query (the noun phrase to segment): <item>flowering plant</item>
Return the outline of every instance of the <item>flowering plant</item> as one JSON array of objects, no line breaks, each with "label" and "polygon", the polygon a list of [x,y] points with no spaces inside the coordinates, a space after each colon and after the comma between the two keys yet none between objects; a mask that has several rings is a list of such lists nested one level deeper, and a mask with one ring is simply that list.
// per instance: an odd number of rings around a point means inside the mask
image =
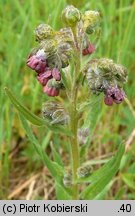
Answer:
[{"label": "flowering plant", "polygon": [[[95,127],[96,119],[96,113],[92,116],[91,112],[92,103],[94,103],[94,110],[99,113],[100,108],[97,110],[103,95],[105,104],[111,106],[114,104],[120,104],[126,96],[123,89],[123,85],[127,80],[127,70],[121,65],[114,63],[114,61],[106,58],[97,59],[91,57],[96,50],[96,44],[91,43],[90,39],[92,35],[98,36],[100,31],[100,13],[96,11],[87,11],[83,13],[71,5],[65,8],[62,13],[62,20],[66,26],[59,31],[55,31],[52,27],[47,24],[40,24],[35,31],[35,35],[38,46],[32,50],[27,60],[27,66],[35,71],[37,81],[42,85],[44,93],[54,99],[44,102],[42,110],[43,118],[39,118],[18,102],[10,90],[6,88],[6,91],[11,100],[21,114],[21,120],[29,138],[34,145],[37,152],[45,163],[55,180],[56,192],[57,199],[96,199],[119,169],[120,162],[124,151],[124,144],[120,145],[117,152],[107,163],[97,170],[93,170],[89,163],[83,161],[87,156],[87,152],[90,144],[90,140]],[[52,149],[54,156],[54,161],[50,159],[42,148],[33,134],[26,120],[27,119],[34,125],[47,127],[55,133],[62,133],[67,136],[70,142],[69,152],[71,157],[71,167],[64,167],[63,162],[59,154],[53,145]],[[79,100],[82,97],[81,92],[85,92],[83,100]],[[92,94],[96,95],[91,103]]]}]

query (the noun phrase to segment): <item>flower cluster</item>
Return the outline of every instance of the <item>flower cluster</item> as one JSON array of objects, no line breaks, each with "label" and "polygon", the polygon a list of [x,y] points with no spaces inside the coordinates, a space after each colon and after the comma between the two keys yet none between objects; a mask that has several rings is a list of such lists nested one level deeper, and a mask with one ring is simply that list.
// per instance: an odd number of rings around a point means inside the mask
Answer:
[{"label": "flower cluster", "polygon": [[71,41],[70,36],[67,34],[67,39],[66,37],[65,39],[63,35],[67,33],[67,32],[67,29],[61,29],[61,31],[57,33],[48,25],[44,24],[42,24],[37,27],[35,31],[36,39],[39,43],[39,47],[33,50],[29,56],[27,62],[27,66],[36,71],[37,73],[37,79],[43,87],[43,91],[49,96],[57,96],[59,95],[59,91],[62,87],[61,78],[61,69],[67,67],[69,63],[69,59],[71,55],[72,51],[69,41]]},{"label": "flower cluster", "polygon": [[83,71],[86,75],[86,77],[88,81],[89,88],[93,91],[93,93],[99,94],[100,92],[104,92],[105,96],[105,104],[111,106],[113,103],[114,102],[117,104],[121,103],[124,99],[125,95],[123,90],[122,89],[123,85],[127,80],[127,70],[121,65],[114,63],[113,60],[108,59],[104,58],[100,58],[102,59],[94,59],[88,62],[88,63],[84,69],[84,71]]},{"label": "flower cluster", "polygon": [[[62,19],[67,27],[61,29],[57,32],[50,26],[46,24],[41,24],[36,28],[35,33],[36,41],[40,44],[37,48],[32,51],[27,60],[27,64],[31,69],[36,71],[37,75],[37,79],[43,87],[43,91],[49,96],[58,96],[61,89],[64,87],[62,82],[61,75],[62,69],[66,68],[70,65],[70,60],[75,57],[76,48],[83,56],[90,55],[95,51],[95,47],[89,40],[88,36],[95,32],[98,27],[100,23],[100,16],[99,12],[90,10],[82,13],[76,8],[71,5],[65,8],[62,13]],[[103,91],[105,95],[105,104],[110,105],[114,103],[120,104],[124,99],[125,95],[122,89],[123,85],[127,79],[127,72],[125,68],[119,64],[115,64],[112,60],[104,58],[99,59],[94,59],[88,62],[83,71],[85,74],[88,81],[89,87],[94,93],[98,94]],[[76,38],[74,35],[74,28],[76,32]]]},{"label": "flower cluster", "polygon": [[[83,14],[76,8],[74,6],[70,5],[63,10],[62,15],[62,20],[66,23],[66,28],[62,28],[57,33],[50,25],[44,24],[40,24],[35,30],[35,36],[36,40],[39,44],[38,47],[33,50],[30,54],[27,61],[27,66],[36,71],[37,75],[37,79],[43,87],[43,91],[49,96],[58,96],[61,88],[62,88],[61,71],[63,68],[68,67],[71,58],[72,58],[75,46],[81,51],[83,56],[91,54],[95,51],[95,46],[89,42],[88,35],[94,32],[97,27],[99,23],[100,16],[98,12],[88,11]],[[74,26],[77,28],[77,38],[78,44],[75,44],[74,37],[72,30]],[[82,38],[82,42],[80,45],[79,42],[80,38]]]}]

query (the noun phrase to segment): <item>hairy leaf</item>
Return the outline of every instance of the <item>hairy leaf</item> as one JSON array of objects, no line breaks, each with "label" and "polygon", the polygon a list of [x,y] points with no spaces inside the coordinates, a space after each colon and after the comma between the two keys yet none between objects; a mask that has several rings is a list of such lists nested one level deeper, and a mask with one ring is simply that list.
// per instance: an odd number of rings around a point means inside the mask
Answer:
[{"label": "hairy leaf", "polygon": [[64,194],[67,194],[67,200],[69,197],[68,191],[64,187],[62,183],[62,181],[64,174],[64,170],[58,163],[54,162],[50,159],[46,153],[46,152],[43,151],[42,147],[36,138],[26,120],[21,114],[20,117],[20,118],[23,126],[29,139],[34,146],[35,149],[39,155],[41,159],[50,172],[51,174],[54,178],[56,182],[57,186],[58,187],[62,190]]},{"label": "hairy leaf", "polygon": [[56,196],[58,200],[71,200],[71,196],[70,193],[68,193],[64,188],[63,190],[64,187],[59,184],[56,183],[55,185],[56,191]]},{"label": "hairy leaf", "polygon": [[19,112],[29,121],[33,124],[37,126],[43,126],[47,127],[56,133],[63,133],[67,135],[68,136],[72,136],[71,132],[66,127],[62,126],[54,126],[50,124],[47,120],[40,118],[34,114],[32,113],[24,106],[18,101],[11,91],[12,90],[9,90],[6,86],[5,90],[7,94],[11,101]]},{"label": "hairy leaf", "polygon": [[11,101],[19,112],[23,115],[24,115],[27,120],[28,120],[33,124],[38,126],[42,126],[46,124],[46,121],[38,117],[32,113],[24,106],[18,101],[11,91],[12,90],[9,90],[6,86],[5,90],[7,94]]}]

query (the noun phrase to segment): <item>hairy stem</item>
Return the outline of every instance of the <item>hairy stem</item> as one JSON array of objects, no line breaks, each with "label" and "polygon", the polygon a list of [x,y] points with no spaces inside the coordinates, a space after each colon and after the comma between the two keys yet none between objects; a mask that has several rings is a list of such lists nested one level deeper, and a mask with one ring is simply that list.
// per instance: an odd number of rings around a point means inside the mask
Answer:
[{"label": "hairy stem", "polygon": [[70,106],[71,110],[70,115],[71,121],[70,125],[73,136],[71,139],[71,149],[72,163],[72,167],[73,183],[73,199],[78,199],[78,186],[76,182],[77,178],[77,170],[79,166],[79,150],[77,136],[78,123],[78,119],[76,107],[77,90],[78,89],[74,89],[75,93],[74,91],[72,95],[71,108]]},{"label": "hairy stem", "polygon": [[80,161],[79,150],[77,134],[78,128],[78,119],[77,104],[78,86],[77,81],[77,77],[80,72],[80,53],[78,49],[77,42],[76,32],[73,29],[73,31],[75,42],[76,48],[75,46],[74,70],[73,79],[71,92],[70,103],[70,120],[71,118],[70,124],[70,128],[73,135],[71,138],[71,149],[72,163],[72,167],[73,185],[73,195],[72,199],[79,199],[78,186],[76,182],[77,178],[77,170],[79,166]]}]

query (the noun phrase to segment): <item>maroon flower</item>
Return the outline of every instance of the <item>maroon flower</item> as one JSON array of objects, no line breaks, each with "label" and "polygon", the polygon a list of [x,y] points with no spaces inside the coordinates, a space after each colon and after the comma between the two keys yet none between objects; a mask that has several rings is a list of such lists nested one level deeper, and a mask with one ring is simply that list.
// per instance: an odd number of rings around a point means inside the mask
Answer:
[{"label": "maroon flower", "polygon": [[55,67],[52,71],[52,76],[56,81],[60,81],[61,80],[61,76],[60,71],[56,68]]},{"label": "maroon flower", "polygon": [[61,79],[61,75],[58,69],[54,68],[54,69],[45,68],[47,69],[42,73],[39,73],[37,77],[37,79],[44,87],[46,85],[49,80],[53,78],[57,81],[60,81]]},{"label": "maroon flower", "polygon": [[44,87],[46,85],[50,78],[52,78],[52,71],[50,70],[48,70],[43,73],[39,73],[37,77],[37,79]]},{"label": "maroon flower", "polygon": [[106,90],[105,97],[104,101],[105,103],[105,104],[109,106],[113,105],[113,102],[117,103],[115,104],[120,104],[124,99],[125,95],[124,91],[120,89],[116,86],[115,87],[111,86]]},{"label": "maroon flower", "polygon": [[86,48],[84,49],[83,49],[82,53],[84,56],[89,54],[89,52],[87,48]]},{"label": "maroon flower", "polygon": [[113,105],[113,99],[110,97],[105,96],[104,101],[106,105],[111,106]]},{"label": "maroon flower", "polygon": [[34,70],[39,73],[43,73],[45,71],[46,65],[46,57],[43,49],[39,50],[38,50],[36,54],[32,55],[30,55],[27,61],[27,66],[31,68],[33,70]]},{"label": "maroon flower", "polygon": [[40,60],[36,55],[32,55],[34,56],[29,57],[27,61],[27,66],[31,68],[33,70],[34,70],[39,73],[43,73],[45,70],[46,66],[46,62],[44,59],[44,62],[41,58]]},{"label": "maroon flower", "polygon": [[59,89],[55,88],[57,87],[52,87],[47,84],[45,85],[47,86],[44,86],[43,90],[47,95],[52,97],[60,95],[59,94]]},{"label": "maroon flower", "polygon": [[89,44],[88,49],[89,54],[92,54],[95,50],[95,48],[93,44]]},{"label": "maroon flower", "polygon": [[87,48],[83,49],[82,53],[84,56],[90,54],[92,54],[95,50],[95,48],[93,44],[89,44]]}]

